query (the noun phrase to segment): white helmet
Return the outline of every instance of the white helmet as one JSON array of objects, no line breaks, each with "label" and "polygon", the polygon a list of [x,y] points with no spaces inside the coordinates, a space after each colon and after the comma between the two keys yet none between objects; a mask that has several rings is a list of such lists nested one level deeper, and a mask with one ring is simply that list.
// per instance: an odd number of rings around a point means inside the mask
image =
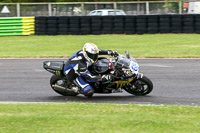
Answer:
[{"label": "white helmet", "polygon": [[91,43],[86,43],[83,48],[83,54],[86,60],[92,63],[95,63],[97,61],[99,53],[99,49],[98,48],[95,44]]}]

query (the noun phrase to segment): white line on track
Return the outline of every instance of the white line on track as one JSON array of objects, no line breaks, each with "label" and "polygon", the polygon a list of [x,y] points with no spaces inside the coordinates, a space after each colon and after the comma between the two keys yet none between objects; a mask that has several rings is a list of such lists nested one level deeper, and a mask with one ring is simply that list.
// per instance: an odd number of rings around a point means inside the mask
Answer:
[{"label": "white line on track", "polygon": [[[23,102],[9,101],[0,101],[0,104],[67,104],[74,103],[87,104],[87,103],[73,102]],[[124,103],[126,104],[120,103],[113,103],[111,104],[120,105],[130,105],[134,104],[140,106],[163,106],[163,104],[153,104],[149,102],[144,103],[140,104],[142,103],[129,103],[131,104]],[[88,103],[90,104],[101,104],[101,103]],[[102,103],[102,105],[103,104],[105,103]]]}]

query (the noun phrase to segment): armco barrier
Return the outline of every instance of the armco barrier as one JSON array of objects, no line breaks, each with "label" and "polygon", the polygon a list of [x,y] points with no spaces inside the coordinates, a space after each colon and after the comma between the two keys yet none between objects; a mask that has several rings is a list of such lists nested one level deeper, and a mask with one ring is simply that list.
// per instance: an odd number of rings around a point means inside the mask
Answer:
[{"label": "armco barrier", "polygon": [[34,30],[35,30],[34,25],[35,27],[35,18],[33,17],[3,17],[1,18],[0,19],[0,36],[4,36],[17,35],[30,35],[35,33]]},{"label": "armco barrier", "polygon": [[148,15],[126,16],[67,16],[45,17],[36,17],[35,24],[35,35],[52,35],[67,34],[78,35],[93,34],[97,35],[102,34],[142,34],[171,33],[200,33],[200,14],[186,14],[182,15],[176,14],[170,15]]}]

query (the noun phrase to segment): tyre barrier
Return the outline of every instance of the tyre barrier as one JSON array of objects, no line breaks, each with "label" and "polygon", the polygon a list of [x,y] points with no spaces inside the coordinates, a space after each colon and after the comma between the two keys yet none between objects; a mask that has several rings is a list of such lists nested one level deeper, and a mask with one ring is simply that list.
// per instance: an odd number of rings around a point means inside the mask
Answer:
[{"label": "tyre barrier", "polygon": [[19,35],[29,35],[33,34],[40,35],[84,35],[93,34],[97,35],[104,34],[145,34],[168,33],[200,33],[200,14],[185,14],[181,15],[177,14],[173,14],[171,15],[148,15],[126,16],[51,16],[21,17],[4,17],[0,18],[0,36]]},{"label": "tyre barrier", "polygon": [[35,17],[35,34],[38,35],[84,35],[93,34],[97,35],[102,34],[146,34],[169,33],[200,33],[200,14],[172,14],[170,15],[145,15],[123,16],[61,16],[47,17],[43,16]]},{"label": "tyre barrier", "polygon": [[35,17],[1,17],[0,20],[0,36],[4,36],[19,35],[28,35],[35,34]]},{"label": "tyre barrier", "polygon": [[158,22],[159,26],[159,31],[157,32],[162,33],[170,33],[171,31],[171,15],[161,15],[163,16],[159,16]]}]

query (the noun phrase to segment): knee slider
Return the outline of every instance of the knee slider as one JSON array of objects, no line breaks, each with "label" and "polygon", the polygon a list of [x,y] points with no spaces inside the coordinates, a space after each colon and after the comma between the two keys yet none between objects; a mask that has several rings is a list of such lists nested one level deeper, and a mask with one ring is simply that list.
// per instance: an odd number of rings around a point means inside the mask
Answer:
[{"label": "knee slider", "polygon": [[89,85],[83,88],[82,87],[82,91],[86,94],[84,95],[90,95],[94,93],[94,92],[93,88]]}]

